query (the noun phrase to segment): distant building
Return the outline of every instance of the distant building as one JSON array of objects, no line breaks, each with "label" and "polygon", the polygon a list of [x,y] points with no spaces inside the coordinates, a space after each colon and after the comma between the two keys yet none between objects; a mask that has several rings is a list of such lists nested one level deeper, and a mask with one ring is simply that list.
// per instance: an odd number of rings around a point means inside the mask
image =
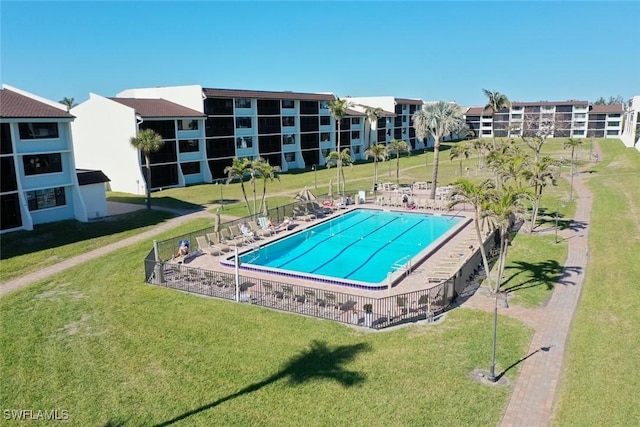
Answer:
[{"label": "distant building", "polygon": [[90,203],[84,200],[76,172],[72,138],[70,125],[74,118],[63,105],[12,87],[4,84],[0,92],[0,126],[1,132],[0,169],[1,173],[0,206],[1,232],[20,230],[32,230],[34,225],[62,220],[73,219],[86,222],[93,217],[106,215],[106,203],[103,188],[101,201],[95,190],[87,191],[92,195]]},{"label": "distant building", "polygon": [[621,134],[621,118],[623,110],[622,105],[589,105],[588,101],[571,100],[552,102],[512,102],[511,107],[502,109],[496,112],[482,107],[469,107],[465,114],[466,123],[473,132],[475,137],[507,137],[534,136],[542,134],[547,137],[568,137],[618,138]]}]

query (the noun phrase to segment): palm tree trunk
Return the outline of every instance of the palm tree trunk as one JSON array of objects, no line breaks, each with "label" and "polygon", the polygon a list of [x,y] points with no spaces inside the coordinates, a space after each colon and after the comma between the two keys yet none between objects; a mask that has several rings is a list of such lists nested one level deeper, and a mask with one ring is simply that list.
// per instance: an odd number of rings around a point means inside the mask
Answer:
[{"label": "palm tree trunk", "polygon": [[242,177],[240,177],[241,187],[243,195],[248,213],[249,216],[251,216],[251,211],[246,191]]},{"label": "palm tree trunk", "polygon": [[148,154],[149,153],[145,153],[146,171],[146,181],[147,179],[146,188],[146,206],[147,210],[151,210],[151,200],[150,202],[151,192],[150,194],[151,183],[150,158]]},{"label": "palm tree trunk", "polygon": [[503,236],[501,245],[502,245],[501,249],[502,253],[501,256],[501,260],[498,275],[499,279],[498,284],[498,290],[504,276],[504,272],[506,264],[507,255],[509,243],[509,230],[507,230]]},{"label": "palm tree trunk", "polygon": [[434,144],[434,157],[433,164],[432,183],[430,195],[430,198],[434,200],[435,199],[437,183],[438,174],[439,160],[439,154],[440,142],[439,138],[436,138]]},{"label": "palm tree trunk", "polygon": [[541,187],[535,189],[536,194],[536,198],[534,199],[534,203],[529,233],[533,233],[537,219],[539,208],[541,201],[541,192],[542,194]]},{"label": "palm tree trunk", "polygon": [[488,284],[490,291],[493,291],[493,287],[491,281],[490,273],[487,256],[485,248],[484,243],[480,229],[479,220],[479,213],[476,207],[475,212],[474,222],[480,250]]},{"label": "palm tree trunk", "polygon": [[505,261],[506,255],[506,244],[503,231],[500,229],[500,242],[499,259],[497,277],[495,289],[496,293],[500,291],[501,284],[502,280],[502,273],[503,269],[502,267]]},{"label": "palm tree trunk", "polygon": [[398,186],[399,184],[399,169],[400,171],[399,164],[399,160],[400,156],[398,152],[397,154],[397,158],[396,171],[396,176]]},{"label": "palm tree trunk", "polygon": [[338,192],[341,196],[345,196],[344,195],[341,191],[341,181],[340,183],[341,171],[342,161],[340,156],[340,152],[341,126],[341,119],[336,119],[337,123],[338,132],[337,137],[336,147],[336,151],[338,155],[337,162],[337,184]]}]

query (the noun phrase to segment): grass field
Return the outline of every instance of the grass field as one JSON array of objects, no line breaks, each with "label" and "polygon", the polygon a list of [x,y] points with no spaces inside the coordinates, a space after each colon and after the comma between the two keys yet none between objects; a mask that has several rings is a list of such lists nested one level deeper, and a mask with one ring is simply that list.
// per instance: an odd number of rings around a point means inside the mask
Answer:
[{"label": "grass field", "polygon": [[618,141],[601,142],[603,161],[593,166],[587,182],[593,194],[593,208],[591,212],[589,264],[580,302],[574,320],[570,338],[564,379],[554,425],[562,426],[623,426],[640,425],[640,408],[638,397],[640,382],[640,372],[637,367],[640,353],[640,311],[637,306],[640,299],[640,169],[640,154],[637,150],[626,148]]},{"label": "grass field", "polygon": [[[440,324],[410,326],[380,333],[365,332],[331,322],[200,297],[143,284],[142,259],[150,246],[144,242],[85,264],[0,298],[3,331],[0,343],[2,384],[0,398],[4,409],[21,408],[68,410],[70,425],[159,425],[182,417],[181,425],[414,425],[446,423],[450,425],[496,425],[506,404],[510,388],[482,386],[468,378],[473,369],[487,369],[490,356],[492,315],[472,310],[451,311]],[[526,350],[531,332],[515,320],[500,318],[499,372],[519,360]],[[184,232],[198,225],[188,223],[170,234]],[[506,377],[513,381],[519,368],[508,369]]]}]

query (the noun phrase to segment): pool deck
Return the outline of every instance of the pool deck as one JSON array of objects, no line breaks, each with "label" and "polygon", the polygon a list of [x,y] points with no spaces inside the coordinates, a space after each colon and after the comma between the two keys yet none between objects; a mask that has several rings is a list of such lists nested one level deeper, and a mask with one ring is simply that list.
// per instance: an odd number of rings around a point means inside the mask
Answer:
[{"label": "pool deck", "polygon": [[[291,277],[286,277],[286,282],[291,284],[305,286],[327,291],[340,292],[362,296],[377,297],[397,295],[428,288],[437,285],[436,281],[430,282],[429,278],[439,273],[448,271],[455,272],[473,253],[467,248],[471,244],[477,251],[478,245],[473,222],[471,221],[458,228],[458,232],[453,235],[411,272],[390,289],[386,287],[379,289],[361,288],[352,286],[331,284],[313,280]],[[264,237],[256,241],[256,245],[264,245],[300,231],[332,218],[337,214],[359,208],[403,212],[415,212],[398,207],[379,206],[374,204],[365,204],[349,206],[332,215],[310,221],[296,220],[296,225],[293,229],[280,232],[276,236]],[[218,255],[211,255],[201,252],[184,262],[190,267],[202,268],[207,270],[234,273],[234,268],[222,265],[221,261],[231,256],[233,251]],[[240,270],[240,274],[247,276],[268,280],[273,280],[282,276],[271,273],[245,270]],[[473,213],[470,209],[465,211],[437,212],[420,210],[416,212],[445,216],[456,216],[470,218]],[[239,253],[245,251],[247,247],[240,247]]]}]

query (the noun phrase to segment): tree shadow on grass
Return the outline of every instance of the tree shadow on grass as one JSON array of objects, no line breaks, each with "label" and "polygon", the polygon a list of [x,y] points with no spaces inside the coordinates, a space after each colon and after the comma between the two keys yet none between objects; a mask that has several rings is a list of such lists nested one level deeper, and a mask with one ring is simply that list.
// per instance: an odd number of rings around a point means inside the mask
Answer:
[{"label": "tree shadow on grass", "polygon": [[[555,260],[549,260],[538,263],[530,263],[523,261],[517,261],[505,267],[505,270],[517,270],[502,284],[504,292],[514,292],[520,290],[541,286],[545,286],[547,290],[552,290],[555,284],[568,285],[576,284],[569,279],[572,273],[580,274],[582,267],[562,266]],[[514,281],[517,277],[529,273],[529,278],[517,284],[508,287],[508,283]]]},{"label": "tree shadow on grass", "polygon": [[156,427],[168,426],[197,414],[213,408],[229,400],[249,394],[280,380],[286,379],[291,387],[317,379],[333,380],[345,387],[350,387],[360,385],[366,380],[366,376],[360,372],[348,371],[343,365],[353,360],[359,353],[371,350],[370,345],[366,343],[362,343],[331,348],[324,342],[313,341],[309,348],[294,356],[277,372],[261,381],[251,384],[236,392],[207,404],[179,415],[167,421],[157,424]]},{"label": "tree shadow on grass", "polygon": [[570,230],[576,232],[582,231],[587,228],[588,223],[583,221],[577,221],[571,218],[564,218],[564,216],[558,212],[549,210],[545,208],[540,208],[536,222],[535,231],[546,231],[555,229],[556,225],[556,214],[558,217],[557,226],[558,230]]},{"label": "tree shadow on grass", "polygon": [[81,241],[92,239],[159,224],[175,215],[169,212],[154,210],[140,210],[133,212],[86,223],[73,220],[69,220],[36,225],[32,231],[16,231],[2,236],[2,248],[0,259],[6,259],[35,252],[63,246]]}]

